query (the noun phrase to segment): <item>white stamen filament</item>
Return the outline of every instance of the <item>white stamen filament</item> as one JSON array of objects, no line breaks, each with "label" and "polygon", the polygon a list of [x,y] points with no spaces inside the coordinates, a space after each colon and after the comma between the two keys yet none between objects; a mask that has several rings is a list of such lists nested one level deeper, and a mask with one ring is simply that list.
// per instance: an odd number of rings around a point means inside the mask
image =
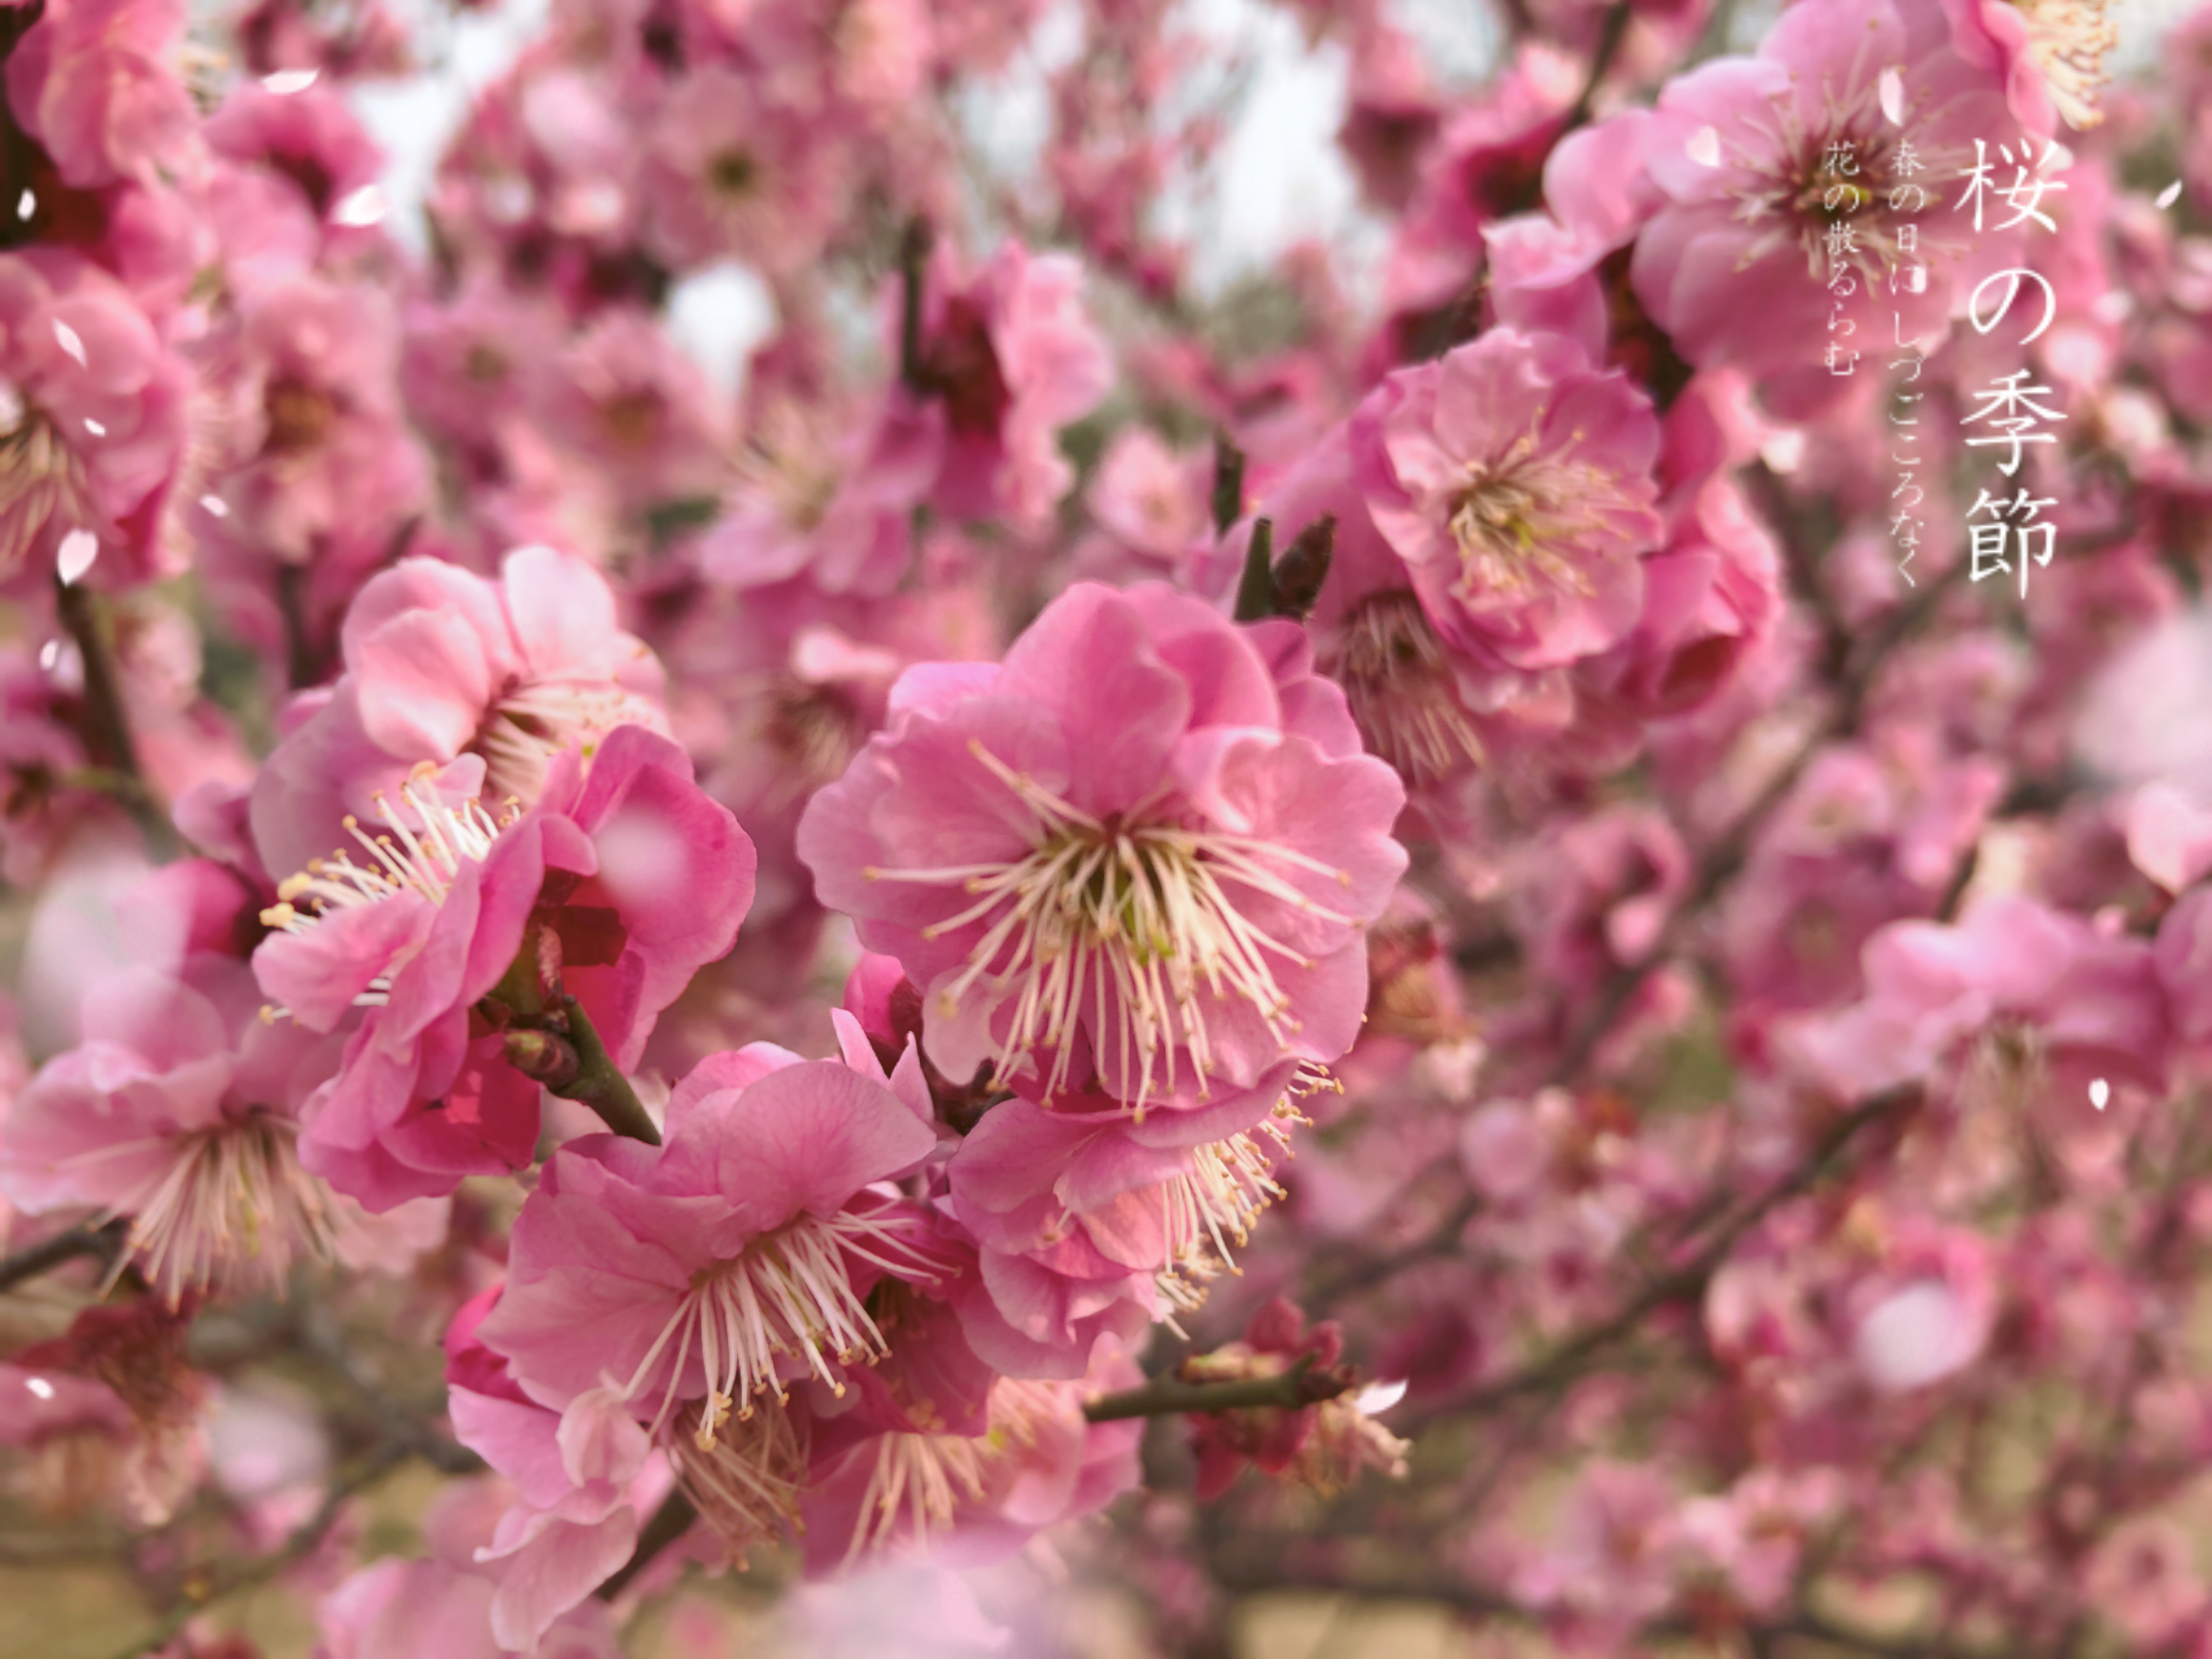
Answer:
[{"label": "white stamen filament", "polygon": [[902,1275],[932,1274],[937,1263],[911,1241],[899,1225],[848,1210],[827,1219],[805,1216],[749,1243],[740,1257],[699,1273],[632,1375],[625,1394],[633,1400],[645,1387],[657,1362],[673,1348],[654,1430],[668,1419],[695,1349],[709,1385],[693,1440],[702,1451],[710,1449],[728,1419],[749,1420],[757,1394],[771,1392],[780,1404],[788,1398],[778,1374],[778,1360],[793,1356],[841,1398],[846,1387],[834,1364],[874,1363],[888,1353],[887,1340],[851,1284],[845,1258],[850,1256]]},{"label": "white stamen filament", "polygon": [[885,1549],[902,1531],[912,1544],[926,1547],[931,1540],[950,1527],[961,1500],[978,1501],[984,1493],[987,1447],[980,1438],[932,1434],[892,1433],[880,1436],[845,1564]]},{"label": "white stamen filament", "polygon": [[677,1433],[668,1440],[667,1451],[683,1490],[730,1556],[742,1567],[748,1548],[775,1535],[784,1525],[799,1527],[799,1494],[805,1472],[805,1451],[791,1420],[779,1404],[752,1413],[736,1428],[703,1445],[692,1435]]},{"label": "white stamen filament", "polygon": [[1536,458],[1537,436],[1526,432],[1498,460],[1471,463],[1449,514],[1448,524],[1462,563],[1455,591],[1471,600],[1498,593],[1526,599],[1541,585],[1585,598],[1595,590],[1587,575],[1568,556],[1576,545],[1607,531],[1607,510],[1627,506],[1614,475],[1578,461]]},{"label": "white stamen filament", "polygon": [[1171,1095],[1178,1086],[1178,1053],[1186,1051],[1202,1099],[1218,1065],[1202,996],[1240,999],[1258,1012],[1274,1040],[1285,1044],[1300,1027],[1277,978],[1277,960],[1308,969],[1313,961],[1253,922],[1228,895],[1233,885],[1332,924],[1352,928],[1354,918],[1320,906],[1269,865],[1287,865],[1350,885],[1350,874],[1262,838],[1142,819],[1155,801],[1103,823],[1007,765],[972,739],[970,751],[1028,807],[1037,821],[1031,851],[1010,862],[921,869],[867,869],[866,878],[958,887],[977,902],[922,931],[932,938],[987,922],[962,971],[939,995],[948,1017],[979,985],[995,1008],[1012,998],[1008,1031],[997,1044],[996,1071],[1002,1080],[1016,1074],[1039,1048],[1055,1051],[1043,1092],[1048,1101],[1068,1084],[1077,1023],[1088,1011],[1096,1058],[1112,1054],[1124,1085],[1134,1066],[1138,1075],[1133,1104],[1140,1116],[1159,1082]]},{"label": "white stamen filament", "polygon": [[65,527],[101,522],[92,505],[89,478],[83,461],[45,415],[27,404],[10,384],[0,379],[0,575],[14,570],[28,558],[35,542],[51,522]]},{"label": "white stamen filament", "polygon": [[1395,592],[1370,599],[1349,620],[1324,669],[1343,686],[1351,712],[1371,750],[1412,783],[1432,781],[1485,759],[1485,748],[1458,696],[1444,647],[1412,592]]},{"label": "white stamen filament", "polygon": [[2026,16],[2028,28],[2027,53],[2043,75],[2053,105],[2068,124],[2080,131],[2099,124],[2104,118],[2097,107],[2097,96],[2109,78],[2103,72],[2103,58],[2119,45],[2119,26],[2108,14],[2108,0],[2011,0]]},{"label": "white stamen filament", "polygon": [[[347,832],[374,862],[358,865],[342,848],[326,859],[311,859],[304,870],[286,878],[277,888],[278,903],[259,912],[264,926],[293,933],[305,932],[336,911],[380,904],[403,892],[413,892],[434,904],[442,904],[464,865],[482,862],[500,834],[519,816],[519,804],[510,801],[503,818],[496,820],[475,800],[456,809],[414,786],[430,769],[425,762],[399,790],[401,805],[416,819],[413,829],[379,790],[373,797],[392,833],[371,836],[350,813],[342,821]],[[389,981],[381,976],[354,1000],[360,1006],[381,1006],[388,1000]],[[264,1010],[264,1018],[282,1017],[286,1010],[273,1007]]]},{"label": "white stamen filament", "polygon": [[171,1155],[167,1168],[113,1206],[110,1213],[130,1215],[129,1247],[150,1281],[174,1307],[190,1292],[226,1294],[256,1289],[281,1293],[295,1260],[306,1256],[327,1260],[335,1255],[336,1200],[321,1181],[300,1170],[293,1143],[297,1127],[287,1118],[256,1112],[192,1135],[145,1138],[107,1146],[66,1162],[73,1165],[142,1152],[155,1144]]}]

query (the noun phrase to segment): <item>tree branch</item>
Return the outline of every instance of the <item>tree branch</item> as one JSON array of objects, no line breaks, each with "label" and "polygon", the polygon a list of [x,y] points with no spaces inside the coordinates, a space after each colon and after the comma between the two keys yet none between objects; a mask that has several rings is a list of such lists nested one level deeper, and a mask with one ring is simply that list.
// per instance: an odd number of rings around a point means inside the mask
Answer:
[{"label": "tree branch", "polygon": [[646,1566],[688,1529],[698,1512],[686,1494],[680,1487],[670,1492],[642,1529],[632,1557],[593,1592],[602,1601],[613,1601]]},{"label": "tree branch", "polygon": [[6,1291],[75,1260],[90,1256],[111,1264],[123,1244],[126,1223],[117,1219],[99,1227],[76,1226],[21,1251],[0,1259],[0,1292]]},{"label": "tree branch", "polygon": [[1341,1396],[1352,1386],[1353,1375],[1343,1368],[1316,1368],[1310,1355],[1279,1375],[1215,1382],[1191,1382],[1175,1373],[1157,1377],[1136,1389],[1101,1396],[1086,1403],[1083,1413],[1089,1422],[1099,1423],[1136,1418],[1269,1407],[1293,1411]]}]

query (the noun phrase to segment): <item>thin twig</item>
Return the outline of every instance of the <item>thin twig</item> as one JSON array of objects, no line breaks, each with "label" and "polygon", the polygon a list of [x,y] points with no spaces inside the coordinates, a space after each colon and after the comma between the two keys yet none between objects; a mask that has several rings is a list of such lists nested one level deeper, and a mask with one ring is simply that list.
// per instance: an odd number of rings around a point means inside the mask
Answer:
[{"label": "thin twig", "polygon": [[629,1083],[612,1060],[591,1021],[572,995],[566,999],[567,1037],[581,1067],[572,1080],[552,1092],[589,1106],[614,1133],[656,1146],[662,1143],[660,1132]]},{"label": "thin twig", "polygon": [[268,1583],[314,1552],[335,1527],[348,1503],[385,1477],[416,1452],[416,1446],[404,1442],[385,1444],[358,1472],[333,1485],[315,1514],[274,1551],[195,1584],[189,1581],[186,1593],[162,1618],[154,1630],[119,1651],[115,1659],[141,1659],[168,1645],[193,1618],[219,1601]]}]

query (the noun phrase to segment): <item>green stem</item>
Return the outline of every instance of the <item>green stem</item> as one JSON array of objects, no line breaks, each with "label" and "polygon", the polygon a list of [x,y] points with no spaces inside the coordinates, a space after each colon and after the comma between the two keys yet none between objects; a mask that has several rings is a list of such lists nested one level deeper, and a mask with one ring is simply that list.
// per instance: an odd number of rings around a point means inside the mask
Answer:
[{"label": "green stem", "polygon": [[581,1004],[572,996],[564,998],[569,1039],[581,1064],[575,1080],[553,1092],[589,1106],[614,1133],[656,1146],[661,1144],[661,1134],[625,1077],[615,1065]]}]

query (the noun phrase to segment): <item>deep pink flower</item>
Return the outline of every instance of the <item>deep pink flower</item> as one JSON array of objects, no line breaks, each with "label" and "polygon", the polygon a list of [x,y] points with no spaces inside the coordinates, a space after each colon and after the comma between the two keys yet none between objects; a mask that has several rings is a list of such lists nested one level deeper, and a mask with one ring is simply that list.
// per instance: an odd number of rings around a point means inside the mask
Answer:
[{"label": "deep pink flower", "polygon": [[1648,399],[1622,374],[1593,369],[1580,347],[1558,336],[1526,336],[1501,328],[1430,364],[1400,372],[1384,384],[1375,423],[1354,425],[1353,471],[1376,525],[1405,562],[1423,607],[1441,639],[1478,661],[1512,670],[1542,670],[1586,658],[1621,641],[1636,625],[1644,591],[1640,557],[1661,540],[1653,475],[1660,435]]},{"label": "deep pink flower", "polygon": [[297,188],[317,223],[327,223],[333,211],[379,179],[385,164],[381,153],[338,92],[317,86],[279,94],[249,81],[235,88],[203,128],[211,149],[238,163],[256,163],[290,181]]},{"label": "deep pink flower", "polygon": [[[949,1166],[947,1209],[977,1241],[980,1281],[960,1302],[971,1343],[988,1361],[1011,1376],[1080,1376],[1098,1337],[1108,1332],[1134,1342],[1149,1318],[1167,1318],[1203,1302],[1208,1280],[1228,1269],[1260,1212],[1282,1193],[1273,1175],[1286,1154],[1292,1110],[1239,1095],[1225,1113],[1178,1114],[1138,1126],[1120,1111],[1050,1110],[1020,1099],[993,1107],[966,1137]],[[1200,1142],[1186,1141],[1185,1116],[1207,1118]]]},{"label": "deep pink flower", "polygon": [[88,580],[117,587],[173,571],[175,550],[164,544],[160,512],[183,457],[188,376],[133,297],[105,273],[72,253],[35,249],[0,256],[0,582],[35,559],[43,581],[64,538],[81,532],[95,538],[100,555]]},{"label": "deep pink flower", "polygon": [[798,846],[825,904],[855,916],[864,945],[898,958],[926,999],[928,1054],[945,1075],[965,1080],[986,1067],[1018,1092],[1045,1100],[1095,1087],[1129,1108],[1201,1106],[1222,1088],[1278,1098],[1301,1065],[1331,1060],[1350,1047],[1365,990],[1362,928],[1382,910],[1406,856],[1388,834],[1403,794],[1389,769],[1362,754],[1340,692],[1314,675],[1295,628],[1239,628],[1196,600],[1150,584],[1121,593],[1079,584],[1052,604],[998,665],[926,665],[908,670],[892,690],[891,724],[801,819]]},{"label": "deep pink flower", "polygon": [[727,952],[752,894],[752,847],[731,816],[698,790],[684,753],[643,727],[623,727],[605,740],[587,774],[574,748],[555,763],[536,809],[496,820],[472,800],[455,808],[424,778],[402,785],[399,805],[380,807],[389,832],[371,838],[349,819],[346,830],[369,857],[359,864],[342,850],[286,880],[264,921],[280,931],[257,949],[254,963],[264,991],[310,1031],[335,1031],[362,1007],[335,1079],[309,1103],[301,1155],[306,1165],[379,1210],[409,1196],[448,1192],[463,1175],[521,1170],[532,1160],[538,1133],[539,1089],[503,1061],[501,1033],[472,1026],[471,1016],[538,928],[558,937],[563,987],[580,1001],[618,1067],[635,1066],[655,1019],[701,966]]}]

